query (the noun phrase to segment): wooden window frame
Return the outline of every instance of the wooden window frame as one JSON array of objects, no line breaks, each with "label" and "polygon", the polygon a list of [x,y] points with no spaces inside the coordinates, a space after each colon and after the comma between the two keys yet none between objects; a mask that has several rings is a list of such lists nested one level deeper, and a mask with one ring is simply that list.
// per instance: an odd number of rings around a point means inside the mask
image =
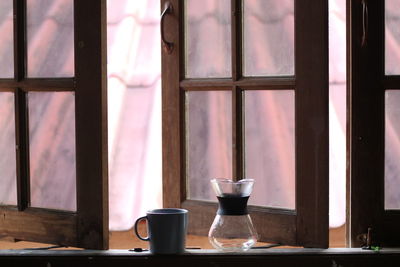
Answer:
[{"label": "wooden window frame", "polygon": [[[106,0],[74,0],[74,24],[75,78],[27,78],[26,73],[26,0],[14,0],[14,79],[0,79],[0,91],[9,91],[14,92],[15,97],[17,164],[17,206],[0,206],[0,233],[10,236],[16,239],[95,249],[108,249],[108,175],[107,128],[106,33]],[[61,211],[30,207],[29,184],[29,143],[27,119],[27,92],[40,91],[49,92],[66,91],[75,92],[76,164],[76,182],[77,208],[76,212]]]},{"label": "wooden window frame", "polygon": [[385,166],[385,90],[400,88],[400,75],[385,75],[385,1],[365,1],[368,7],[367,25],[368,23],[366,43],[362,46],[363,26],[363,13],[362,0],[347,0],[348,24],[347,30],[348,40],[348,110],[347,120],[349,125],[347,135],[348,139],[347,158],[349,163],[348,172],[347,207],[348,211],[346,233],[347,245],[351,247],[361,246],[363,242],[359,240],[368,233],[368,228],[371,228],[371,240],[372,244],[383,246],[398,246],[400,238],[400,210],[385,210],[384,200]]},{"label": "wooden window frame", "polygon": [[159,255],[155,256],[148,252],[135,252],[118,250],[100,251],[93,251],[89,250],[81,251],[30,251],[12,250],[0,251],[0,263],[3,266],[49,266],[157,266],[259,266],[280,266],[282,267],[303,266],[395,266],[400,260],[400,251],[397,249],[391,249],[381,250],[378,254],[374,251],[355,249],[313,249],[293,248],[291,249],[266,249],[241,253],[221,253],[214,250],[193,250],[181,255]]},{"label": "wooden window frame", "polygon": [[329,232],[328,217],[329,176],[328,145],[328,1],[315,1],[309,0],[295,1],[295,62],[296,76],[279,78],[250,78],[241,76],[241,0],[232,0],[232,79],[185,79],[184,70],[184,59],[183,0],[161,0],[161,12],[168,1],[173,5],[173,13],[165,19],[163,30],[168,41],[175,43],[171,54],[163,48],[162,57],[162,69],[163,175],[163,202],[165,207],[182,207],[190,210],[189,227],[191,233],[203,235],[207,234],[215,214],[217,204],[186,199],[185,164],[185,155],[184,98],[186,90],[207,90],[211,86],[215,89],[232,90],[233,118],[233,143],[236,147],[233,151],[233,179],[239,179],[243,176],[242,155],[239,151],[242,147],[242,129],[236,126],[241,124],[241,113],[237,107],[241,105],[241,91],[247,89],[295,89],[296,131],[296,211],[250,206],[250,213],[262,240],[290,245],[299,245],[307,247],[328,247]]}]

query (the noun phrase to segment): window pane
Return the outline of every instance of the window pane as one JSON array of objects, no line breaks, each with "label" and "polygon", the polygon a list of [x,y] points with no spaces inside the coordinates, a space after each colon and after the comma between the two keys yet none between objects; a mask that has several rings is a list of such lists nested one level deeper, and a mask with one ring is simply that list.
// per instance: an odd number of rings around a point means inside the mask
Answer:
[{"label": "window pane", "polygon": [[31,202],[31,206],[38,207],[67,210],[76,210],[76,170],[75,166],[76,162],[75,147],[75,105],[74,94],[70,92],[33,92],[28,94],[30,155]]},{"label": "window pane", "polygon": [[243,38],[244,60],[243,72],[245,76],[263,76],[294,75],[294,0],[247,0],[243,2]]},{"label": "window pane", "polygon": [[13,57],[13,0],[2,0],[0,3],[0,34],[1,38],[0,45],[0,78],[12,78],[14,74],[13,73],[14,64]]},{"label": "window pane", "polygon": [[29,77],[74,77],[74,51],[73,6],[73,0],[27,0],[27,32],[28,44],[27,73]]},{"label": "window pane", "polygon": [[0,158],[0,205],[2,204],[17,205],[16,175],[16,155],[15,146],[16,142],[15,137],[15,125],[14,94],[10,92],[0,92],[0,150],[3,154]]},{"label": "window pane", "polygon": [[186,72],[186,77],[191,78],[222,77],[231,77],[231,11],[230,0],[187,0],[185,7],[185,28],[186,32],[185,37],[185,50]]},{"label": "window pane", "polygon": [[394,90],[388,90],[385,94],[385,209],[400,209],[400,196],[399,192],[400,184],[400,166],[399,162],[400,156],[400,104],[400,91]]},{"label": "window pane", "polygon": [[211,188],[210,180],[214,178],[232,178],[232,108],[231,91],[209,91],[207,92],[188,92],[186,95],[186,108],[187,146],[186,148],[187,154],[188,197],[191,199],[204,200],[216,200],[216,197]]},{"label": "window pane", "polygon": [[251,197],[248,203],[255,205],[291,209],[295,209],[295,163],[294,114],[294,91],[284,90],[280,91],[246,91],[244,94],[244,116],[245,126],[244,130],[245,140],[245,178],[251,178],[255,179],[254,189]]},{"label": "window pane", "polygon": [[400,22],[400,1],[396,0],[386,0],[385,3],[385,71],[388,75],[392,74],[399,75],[400,73]]}]

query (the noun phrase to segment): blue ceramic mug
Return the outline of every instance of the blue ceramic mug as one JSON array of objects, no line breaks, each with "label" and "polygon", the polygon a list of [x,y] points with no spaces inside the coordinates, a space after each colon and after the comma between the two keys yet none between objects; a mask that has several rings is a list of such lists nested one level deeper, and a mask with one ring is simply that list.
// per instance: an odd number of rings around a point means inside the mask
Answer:
[{"label": "blue ceramic mug", "polygon": [[[170,208],[166,208],[162,209],[156,209],[148,211],[146,215],[137,219],[134,226],[135,233],[140,240],[149,241],[150,247],[150,252],[156,254],[179,254],[185,252],[185,248],[188,220],[188,211],[184,209]],[[138,232],[138,223],[143,220],[147,220],[147,229],[148,237],[142,237]]]}]

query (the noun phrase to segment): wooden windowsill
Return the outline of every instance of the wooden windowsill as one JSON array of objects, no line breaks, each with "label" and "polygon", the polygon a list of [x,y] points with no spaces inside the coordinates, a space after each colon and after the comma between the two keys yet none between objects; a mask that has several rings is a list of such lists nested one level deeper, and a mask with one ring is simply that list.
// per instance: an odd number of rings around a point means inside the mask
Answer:
[{"label": "wooden windowsill", "polygon": [[41,250],[19,249],[12,249],[0,250],[0,257],[5,256],[28,256],[32,257],[41,256],[77,256],[88,257],[105,256],[124,257],[129,256],[138,257],[168,257],[175,256],[173,257],[204,256],[250,256],[275,256],[279,255],[282,256],[297,255],[307,256],[349,255],[384,255],[395,254],[400,256],[400,248],[382,248],[378,251],[371,250],[367,250],[360,248],[330,248],[326,249],[312,248],[275,248],[271,249],[253,249],[243,252],[224,252],[214,249],[187,249],[185,253],[174,255],[154,255],[148,251],[138,252],[120,249],[100,250],[90,250],[86,249],[82,250],[69,249],[55,250]]},{"label": "wooden windowsill", "polygon": [[[83,250],[72,248],[62,248],[47,250],[39,250],[25,249],[50,246],[51,245],[29,242],[14,242],[7,240],[0,241],[0,266],[6,266],[15,264],[22,265],[30,265],[36,262],[35,266],[113,266],[170,266],[174,265],[181,266],[251,266],[298,266],[400,266],[400,249],[394,248],[384,248],[378,252],[356,248],[337,248],[321,249],[280,247],[267,249],[253,249],[249,251],[239,253],[235,252],[227,253],[220,252],[211,248],[207,237],[203,237],[188,235],[187,246],[202,249],[188,249],[185,254],[168,256],[153,255],[147,251],[141,252],[134,252],[128,250],[135,247],[148,248],[148,243],[140,240],[134,236],[132,231],[124,232],[110,232],[110,250]],[[258,243],[262,245],[266,243]]]},{"label": "wooden windowsill", "polygon": [[[132,229],[129,231],[116,231],[110,232],[110,249],[121,250],[127,250],[133,248],[148,248],[148,242],[143,241],[139,240],[134,234]],[[31,242],[22,241],[16,242],[10,238],[0,238],[0,250],[9,249],[14,249],[41,248],[52,246],[51,244],[47,244]],[[330,248],[341,248],[345,247],[344,236],[344,227],[330,229]],[[209,242],[207,237],[201,236],[189,235],[187,239],[187,247],[198,248],[206,250],[213,248]],[[139,229],[142,233],[143,236],[145,236],[144,225],[140,225]],[[69,250],[74,249],[74,250],[78,249],[70,247],[66,248],[52,249],[54,250]],[[267,245],[267,243],[258,242],[255,246],[262,246]],[[287,248],[289,247],[280,247],[272,249],[278,249]]]},{"label": "wooden windowsill", "polygon": [[222,253],[215,250],[189,250],[185,253],[180,255],[153,255],[148,252],[133,252],[126,250],[107,250],[103,251],[99,250],[38,250],[0,250],[0,266],[12,266],[16,265],[21,266],[41,266],[45,267],[52,266],[149,266],[230,266],[278,266],[282,267],[287,266],[386,266],[399,266],[400,262],[400,249],[383,249],[378,252],[352,248],[309,249],[307,248],[294,248],[290,249],[259,249],[241,253]]}]

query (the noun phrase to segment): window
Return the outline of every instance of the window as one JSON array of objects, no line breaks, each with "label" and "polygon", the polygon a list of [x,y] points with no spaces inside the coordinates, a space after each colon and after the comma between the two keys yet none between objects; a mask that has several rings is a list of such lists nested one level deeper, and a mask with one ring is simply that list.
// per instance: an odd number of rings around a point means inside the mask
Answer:
[{"label": "window", "polygon": [[[1,3],[0,19],[6,20],[5,43],[0,46],[0,58],[7,63],[1,65],[0,88],[0,99],[3,113],[0,122],[0,127],[5,130],[5,138],[1,138],[2,155],[0,181],[10,184],[11,192],[2,192],[0,199],[0,211],[2,219],[0,223],[0,232],[19,239],[81,247],[104,249],[108,247],[107,119],[105,45],[106,1],[40,0],[6,0]],[[74,200],[69,205],[61,205],[58,200],[72,195]]]},{"label": "window", "polygon": [[348,134],[349,141],[348,158],[350,162],[350,189],[349,196],[350,200],[348,224],[349,228],[348,241],[350,246],[359,246],[359,236],[367,233],[369,227],[372,231],[372,242],[384,246],[395,246],[399,244],[398,238],[400,234],[398,227],[400,220],[398,190],[398,156],[399,147],[398,94],[400,87],[399,71],[398,67],[399,51],[398,47],[399,43],[399,2],[391,0],[383,1],[349,1],[348,8],[351,15],[349,39],[350,62],[349,67],[352,74],[349,93],[349,124],[351,128]]},{"label": "window", "polygon": [[[209,180],[218,176],[231,177],[238,180],[251,175],[256,177],[255,201],[250,203],[250,211],[261,240],[308,247],[328,247],[328,18],[328,1],[218,1],[177,1],[162,1],[161,7],[166,7],[170,2],[173,16],[166,15],[163,27],[165,41],[173,43],[172,49],[164,49],[162,57],[163,93],[163,153],[164,207],[183,207],[190,210],[189,229],[193,233],[206,235],[215,215],[216,203],[211,202],[213,195],[209,188]],[[272,167],[263,169],[263,164],[269,164],[279,171],[271,171]],[[284,178],[289,178],[288,183],[279,184]],[[271,157],[260,160],[267,153]],[[272,197],[268,194],[281,191]],[[281,34],[286,30],[290,34]],[[275,189],[269,191],[270,185]]]},{"label": "window", "polygon": [[[163,50],[163,122],[164,206],[188,208],[191,212],[191,233],[206,234],[215,215],[216,204],[207,184],[208,180],[197,182],[206,176],[223,175],[238,179],[259,174],[260,161],[250,159],[254,146],[273,147],[277,143],[264,140],[257,130],[270,131],[271,120],[288,121],[285,127],[293,130],[294,135],[270,135],[286,144],[295,143],[286,152],[294,158],[271,157],[271,162],[288,166],[288,173],[293,172],[294,187],[281,187],[290,193],[278,203],[273,203],[262,188],[257,188],[259,198],[250,205],[252,217],[263,241],[310,247],[326,247],[328,242],[328,140],[327,1],[262,1],[268,8],[252,9],[251,5],[258,1],[200,1],[194,1],[172,0],[172,16],[166,15],[163,29],[166,41],[172,42],[170,49]],[[50,1],[56,6],[60,3],[69,3],[73,14],[72,69],[59,68],[65,61],[53,55],[46,59],[55,64],[50,70],[31,65],[30,57],[40,55],[30,48],[30,28],[29,1],[5,0],[0,2],[0,20],[6,21],[1,29],[4,36],[0,48],[0,72],[1,150],[5,156],[0,159],[1,174],[0,182],[10,184],[8,192],[0,191],[0,232],[21,239],[93,248],[107,248],[107,162],[105,60],[105,1]],[[372,228],[373,242],[385,246],[398,244],[399,203],[396,192],[397,170],[398,108],[396,104],[400,86],[398,68],[398,26],[397,1],[389,0],[377,2],[349,0],[348,5],[348,85],[348,207],[347,230],[349,246],[359,246],[359,237]],[[67,111],[54,126],[72,130],[72,134],[65,131],[67,147],[75,143],[67,152],[75,156],[71,182],[77,183],[72,188],[76,195],[76,202],[67,207],[40,201],[40,193],[36,199],[32,183],[43,176],[38,172],[32,173],[32,162],[43,152],[35,147],[41,138],[33,138],[33,132],[41,125],[51,124],[45,119],[44,102],[63,103]],[[268,23],[279,24],[283,16],[292,21],[293,41],[280,39],[279,30],[269,28]],[[248,64],[264,55],[270,49],[275,52],[270,57],[283,56],[285,64],[268,66]],[[206,140],[200,139],[208,149],[196,146],[194,141],[201,136],[200,132],[213,127],[218,130]],[[254,42],[252,30],[272,32],[272,41]],[[220,44],[213,39],[212,50],[208,50],[204,35],[217,36]],[[46,17],[52,27],[60,23],[57,16]],[[282,15],[268,21],[263,15],[276,8],[272,15]],[[263,102],[275,108],[260,113]],[[212,168],[214,161],[218,163],[225,168]],[[294,50],[292,57],[280,52]],[[204,174],[196,178],[196,168]],[[202,20],[212,26],[199,26]],[[280,40],[281,46],[269,47]],[[258,182],[267,182],[261,174]],[[69,9],[54,8],[62,13]],[[162,0],[162,8],[169,2]],[[190,40],[191,35],[199,40]]]}]

